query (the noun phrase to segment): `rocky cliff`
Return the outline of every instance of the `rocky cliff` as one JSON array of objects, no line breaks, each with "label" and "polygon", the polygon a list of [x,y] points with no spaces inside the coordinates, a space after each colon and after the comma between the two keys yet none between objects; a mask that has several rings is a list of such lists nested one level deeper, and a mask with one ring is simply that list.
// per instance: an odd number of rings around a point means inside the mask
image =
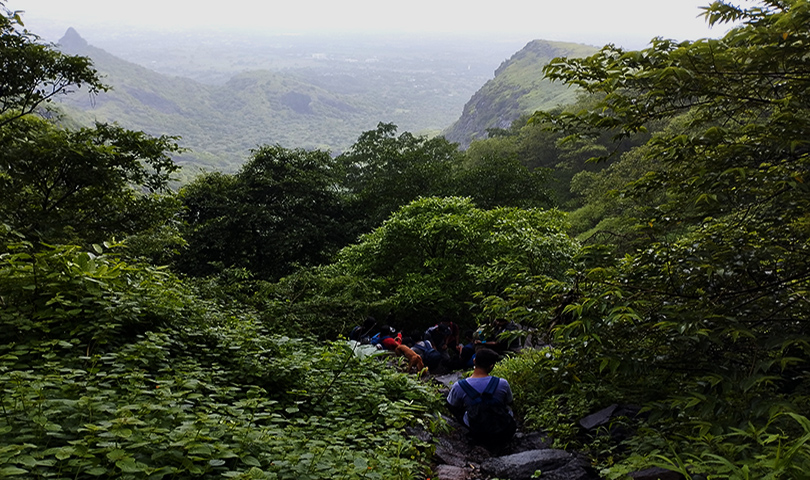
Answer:
[{"label": "rocky cliff", "polygon": [[485,83],[481,89],[476,92],[464,107],[461,117],[443,133],[448,140],[459,143],[466,149],[472,140],[486,138],[488,128],[507,128],[522,115],[572,102],[576,95],[576,90],[559,83],[553,83],[543,78],[542,68],[552,59],[558,57],[580,57],[589,55],[598,51],[595,47],[579,44],[534,40],[501,64],[495,72],[494,78]]}]

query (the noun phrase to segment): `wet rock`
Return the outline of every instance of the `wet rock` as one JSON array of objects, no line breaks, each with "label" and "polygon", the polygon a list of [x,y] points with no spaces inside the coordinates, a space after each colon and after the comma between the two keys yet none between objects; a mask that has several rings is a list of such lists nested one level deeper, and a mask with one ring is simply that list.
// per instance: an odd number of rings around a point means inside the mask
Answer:
[{"label": "wet rock", "polygon": [[436,446],[435,456],[440,463],[458,467],[463,467],[469,463],[467,455],[470,453],[470,446],[464,442],[448,438],[440,438]]},{"label": "wet rock", "polygon": [[615,418],[622,417],[634,418],[639,414],[640,408],[636,406],[628,405],[622,405],[614,404],[595,413],[581,419],[579,423],[585,430],[593,430],[594,428],[610,424],[611,420]]},{"label": "wet rock", "polygon": [[600,480],[600,477],[590,464],[588,460],[582,457],[574,456],[570,462],[560,468],[549,471],[542,471],[541,480]]},{"label": "wet rock", "polygon": [[459,381],[463,377],[464,373],[460,371],[457,371],[442,375],[433,376],[433,380],[449,388],[453,384]]},{"label": "wet rock", "polygon": [[473,469],[456,466],[446,465],[439,465],[435,470],[436,475],[439,480],[472,480]]},{"label": "wet rock", "polygon": [[429,443],[433,441],[433,436],[427,431],[423,428],[419,427],[405,427],[405,433],[410,436],[413,437],[422,442]]},{"label": "wet rock", "polygon": [[508,478],[512,480],[518,480],[531,479],[535,472],[539,470],[544,473],[556,470],[567,465],[574,459],[573,455],[562,450],[550,449],[542,449],[540,450],[532,450],[506,456],[490,458],[482,463],[481,468],[483,472],[499,478]]},{"label": "wet rock", "polygon": [[598,426],[604,425],[608,423],[614,412],[618,408],[618,404],[614,404],[599,411],[581,419],[579,423],[585,430],[590,430]]},{"label": "wet rock", "polygon": [[[633,420],[638,418],[640,414],[640,407],[631,405],[624,405],[614,404],[600,411],[581,419],[579,423],[590,434],[596,436],[608,435],[614,443],[618,444],[634,435],[635,429]],[[626,421],[616,421],[621,418],[631,420],[630,422]]]}]

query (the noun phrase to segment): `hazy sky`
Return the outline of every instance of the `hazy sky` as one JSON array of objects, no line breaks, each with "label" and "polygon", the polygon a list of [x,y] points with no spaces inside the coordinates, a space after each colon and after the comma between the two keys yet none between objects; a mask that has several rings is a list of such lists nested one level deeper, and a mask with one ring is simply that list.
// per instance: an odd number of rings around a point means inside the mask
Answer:
[{"label": "hazy sky", "polygon": [[470,33],[524,34],[528,39],[567,40],[594,44],[640,42],[643,47],[651,37],[660,36],[682,40],[722,35],[724,28],[709,30],[698,7],[707,5],[711,0],[412,0],[404,1],[364,0],[167,0],[6,0],[6,8],[24,11],[23,19],[32,31],[39,33],[38,27],[44,25],[61,30],[73,26],[81,32],[97,26],[110,28],[149,27],[172,32],[201,27],[233,27],[249,30],[261,29],[274,32],[339,31]]}]

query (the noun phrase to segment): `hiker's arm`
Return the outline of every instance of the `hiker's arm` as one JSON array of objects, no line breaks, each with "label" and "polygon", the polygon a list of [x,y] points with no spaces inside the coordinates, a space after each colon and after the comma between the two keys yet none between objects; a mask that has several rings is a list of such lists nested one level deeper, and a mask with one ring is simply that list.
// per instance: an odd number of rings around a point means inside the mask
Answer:
[{"label": "hiker's arm", "polygon": [[456,420],[463,424],[463,419],[465,411],[465,404],[463,394],[460,393],[460,388],[458,384],[454,384],[446,399],[446,405],[451,414],[453,415]]}]

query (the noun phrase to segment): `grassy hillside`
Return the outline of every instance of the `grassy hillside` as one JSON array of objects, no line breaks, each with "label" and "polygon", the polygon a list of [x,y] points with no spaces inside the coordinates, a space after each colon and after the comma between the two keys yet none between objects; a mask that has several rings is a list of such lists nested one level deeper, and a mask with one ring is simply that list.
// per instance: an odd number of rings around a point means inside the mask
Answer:
[{"label": "grassy hillside", "polygon": [[[72,29],[58,42],[66,52],[90,57],[112,90],[95,97],[80,94],[65,97],[63,105],[70,115],[82,123],[115,121],[125,127],[157,135],[177,135],[188,150],[177,157],[182,165],[229,172],[235,171],[250,156],[250,150],[262,145],[279,144],[288,148],[326,149],[338,153],[354,143],[361,132],[372,129],[381,121],[395,123],[402,129],[419,133],[438,132],[452,121],[459,99],[469,94],[466,85],[471,80],[454,71],[459,65],[449,65],[445,68],[427,66],[420,58],[383,58],[373,62],[331,62],[320,68],[310,62],[298,69],[276,70],[253,70],[236,73],[225,83],[204,82],[157,72],[122,59],[87,43]],[[596,50],[588,46],[537,40],[530,43],[496,70],[495,77],[486,83],[465,106],[461,118],[445,132],[448,139],[466,146],[472,138],[484,138],[487,128],[508,126],[521,114],[571,101],[576,92],[561,85],[552,84],[542,79],[542,67],[555,56],[584,56]]]},{"label": "grassy hillside", "polygon": [[264,144],[279,144],[289,147],[340,149],[350,145],[361,131],[373,128],[375,120],[369,113],[372,107],[356,97],[331,93],[293,75],[266,71],[247,72],[234,77],[224,85],[207,85],[186,78],[166,76],[118,58],[98,48],[90,46],[72,30],[59,43],[65,51],[90,57],[112,90],[94,97],[79,94],[66,97],[63,104],[71,115],[83,123],[116,121],[126,128],[138,129],[154,135],[165,134],[182,136],[181,145],[190,149],[178,158],[179,163],[224,171],[232,171],[246,159],[250,150]]},{"label": "grassy hillside", "polygon": [[540,109],[549,109],[561,104],[573,103],[577,91],[560,83],[553,83],[543,78],[542,68],[554,57],[581,57],[597,52],[595,47],[579,44],[534,40],[506,61],[496,70],[494,78],[486,83],[470,100],[465,106],[461,118],[443,133],[448,139],[465,147],[474,139],[486,138],[486,130],[490,128],[508,128],[512,122],[523,114],[530,113]]}]

